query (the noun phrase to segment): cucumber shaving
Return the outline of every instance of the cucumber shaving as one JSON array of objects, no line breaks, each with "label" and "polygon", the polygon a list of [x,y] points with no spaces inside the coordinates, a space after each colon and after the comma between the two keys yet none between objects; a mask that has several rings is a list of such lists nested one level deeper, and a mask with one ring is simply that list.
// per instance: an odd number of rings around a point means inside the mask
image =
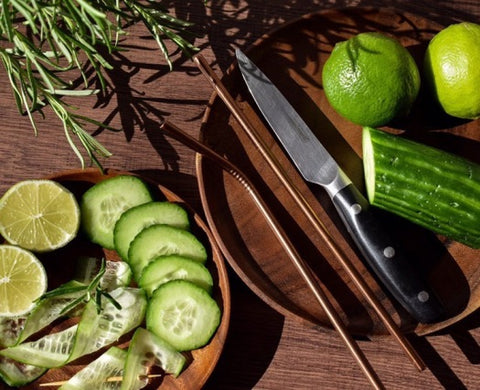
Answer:
[{"label": "cucumber shaving", "polygon": [[23,330],[27,315],[15,317],[0,317],[0,349],[5,347],[9,347],[15,345]]},{"label": "cucumber shaving", "polygon": [[87,389],[104,390],[109,390],[120,389],[122,381],[120,380],[116,381],[108,380],[112,378],[115,379],[122,376],[126,358],[127,352],[117,347],[112,347],[103,354],[78,372],[59,388],[59,390],[83,390]]},{"label": "cucumber shaving", "polygon": [[8,385],[12,387],[18,387],[23,386],[35,380],[44,374],[47,370],[47,368],[39,367],[31,365],[27,365],[5,357],[0,355],[0,378]]},{"label": "cucumber shaving", "polygon": [[146,300],[144,292],[140,289],[128,288],[118,288],[111,293],[112,297],[122,308],[109,301],[105,302],[103,309],[99,314],[97,302],[92,300],[87,303],[79,323],[59,332],[49,334],[31,342],[26,342],[0,351],[0,355],[10,358],[23,363],[48,368],[62,366],[80,357],[93,352],[116,341],[123,335],[141,324],[143,320],[146,306]]},{"label": "cucumber shaving", "polygon": [[[72,309],[81,302],[80,298],[84,295],[84,289],[85,285],[79,282],[73,280],[59,287],[59,289],[63,289],[66,293],[58,296],[53,296],[49,298],[43,299],[37,304],[32,312],[28,315],[23,329],[16,343],[20,343],[22,342],[32,335],[41,330],[51,323],[65,314],[65,310]],[[77,303],[73,305],[71,304],[77,301]]]},{"label": "cucumber shaving", "polygon": [[165,341],[148,331],[142,328],[138,328],[133,336],[129,347],[121,390],[126,390],[139,389],[147,385],[148,382],[147,375],[151,366],[155,365],[161,367],[165,373],[171,374],[176,377],[180,374],[186,362],[186,358]]},{"label": "cucumber shaving", "polygon": [[10,358],[22,363],[47,368],[58,367],[67,363],[72,350],[75,336],[77,329],[77,324],[71,327],[58,332],[46,335],[37,340],[23,343],[17,345],[0,351],[0,355]]}]

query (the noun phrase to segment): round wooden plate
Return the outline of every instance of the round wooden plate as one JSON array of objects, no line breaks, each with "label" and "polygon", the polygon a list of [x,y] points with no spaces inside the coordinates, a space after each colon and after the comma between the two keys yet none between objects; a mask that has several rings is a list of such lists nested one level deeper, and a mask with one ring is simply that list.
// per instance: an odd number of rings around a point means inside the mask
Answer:
[{"label": "round wooden plate", "polygon": [[[209,259],[206,264],[214,279],[214,286],[213,296],[222,310],[222,319],[215,335],[208,345],[187,354],[187,364],[185,370],[176,378],[170,375],[166,375],[158,379],[152,379],[150,384],[144,389],[172,389],[192,390],[202,388],[211,374],[221,354],[227,335],[230,318],[230,293],[228,277],[224,260],[211,232],[201,218],[179,197],[171,191],[160,184],[152,182],[144,178],[154,193],[156,200],[165,200],[178,203],[189,212],[192,232],[202,241],[209,253]],[[79,256],[92,254],[92,250],[109,260],[120,260],[115,251],[108,251],[91,244],[80,236],[68,246],[45,256],[39,256],[43,261],[49,276],[49,289],[53,288],[57,285],[70,280],[73,275],[72,261]],[[112,170],[107,170],[103,175],[97,168],[82,170],[76,170],[59,173],[49,178],[57,181],[68,187],[78,198],[87,189],[94,184],[111,177],[121,174],[132,174],[134,173]],[[28,389],[40,389],[59,388],[45,386],[46,383],[68,380],[72,376],[88,362],[88,356],[59,369],[52,369],[36,381],[23,388]],[[121,340],[122,345],[128,344],[128,337]]]},{"label": "round wooden plate", "polygon": [[[321,82],[322,66],[336,43],[363,31],[377,31],[396,38],[411,52],[421,69],[423,57],[428,41],[443,27],[432,21],[410,14],[392,10],[355,8],[342,10],[328,10],[308,15],[285,25],[263,37],[245,52],[280,89],[355,183],[363,190],[363,170],[361,158],[361,128],[339,117],[326,102]],[[404,331],[427,334],[452,324],[473,312],[480,304],[480,272],[479,251],[447,240],[392,216],[387,217],[405,246],[416,253],[413,260],[420,270],[427,273],[448,311],[448,320],[433,324],[418,324],[384,292],[362,263],[330,201],[322,189],[307,185],[286,156],[259,115],[234,62],[223,79],[224,83],[296,185],[301,191],[345,252],[350,257],[384,305]],[[331,328],[329,321],[242,186],[208,160],[197,156],[197,170],[203,204],[209,223],[228,261],[243,280],[259,297],[284,315],[324,328]],[[218,96],[213,94],[201,128],[203,141],[238,166],[253,182],[287,232],[300,253],[316,273],[353,334],[370,336],[387,334],[386,329],[324,244],[265,161]],[[411,115],[403,121],[385,129],[479,161],[477,150],[480,137],[479,121],[461,122],[445,116],[431,104],[426,92],[422,90]]]}]

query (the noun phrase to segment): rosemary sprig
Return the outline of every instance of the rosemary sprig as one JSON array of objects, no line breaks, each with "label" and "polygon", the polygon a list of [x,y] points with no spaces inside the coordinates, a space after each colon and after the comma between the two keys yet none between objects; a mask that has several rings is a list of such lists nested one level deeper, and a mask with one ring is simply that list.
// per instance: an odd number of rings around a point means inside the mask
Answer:
[{"label": "rosemary sprig", "polygon": [[[158,45],[171,69],[172,63],[164,40],[171,40],[186,54],[191,55],[197,49],[181,35],[190,28],[191,24],[169,15],[167,10],[154,0],[61,0],[2,0],[0,8],[0,58],[8,77],[18,110],[22,114],[28,115],[35,134],[39,131],[33,113],[38,112],[44,118],[44,108],[49,106],[62,123],[67,141],[84,166],[84,157],[74,138],[79,142],[88,156],[97,166],[101,167],[98,157],[108,157],[111,153],[90,135],[85,126],[89,124],[113,130],[110,126],[78,114],[75,110],[64,101],[64,96],[90,96],[106,89],[107,83],[104,76],[104,71],[113,68],[101,53],[106,50],[109,54],[120,49],[118,45],[120,35],[126,34],[125,27],[140,22],[144,24]],[[88,62],[100,85],[99,89],[90,89],[89,82],[88,68],[84,62]],[[66,79],[66,71],[71,76],[73,71],[76,80],[81,80],[82,87],[76,85],[74,81]]]},{"label": "rosemary sprig", "polygon": [[81,292],[82,294],[64,307],[60,314],[62,315],[67,313],[78,305],[83,302],[86,303],[93,299],[96,304],[98,314],[102,311],[102,298],[106,298],[111,303],[119,310],[123,307],[105,290],[101,288],[100,283],[102,278],[106,271],[106,264],[105,259],[102,259],[101,265],[98,272],[88,285],[78,286],[61,286],[42,295],[37,301],[48,299],[55,297],[55,298],[62,297]]}]

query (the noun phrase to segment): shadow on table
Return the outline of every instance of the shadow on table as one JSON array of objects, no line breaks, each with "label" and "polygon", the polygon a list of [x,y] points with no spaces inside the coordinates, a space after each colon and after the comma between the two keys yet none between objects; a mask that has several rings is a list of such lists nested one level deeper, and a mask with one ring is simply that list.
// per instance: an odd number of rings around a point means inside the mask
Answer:
[{"label": "shadow on table", "polygon": [[[326,2],[322,0],[306,0],[302,1],[290,0],[280,0],[273,2],[265,2],[261,0],[246,0],[247,6],[240,11],[233,4],[230,8],[212,5],[210,11],[215,22],[205,28],[208,34],[211,47],[215,54],[220,70],[225,71],[233,61],[233,52],[236,47],[246,48],[263,35],[284,22],[306,14],[328,8],[361,7],[393,8],[421,15],[427,15],[431,20],[446,24],[456,20],[469,21],[475,21],[475,16],[461,10],[463,3],[465,8],[472,3],[467,0],[455,2],[455,9],[451,1],[445,0],[434,1],[434,6],[431,1],[424,1],[406,2],[402,0],[362,0],[358,1],[340,0]],[[176,10],[182,15],[188,16],[186,5]],[[196,20],[193,17],[193,22],[199,24],[205,23],[205,19]],[[248,15],[239,19],[239,14]],[[189,7],[193,3],[188,3]]]},{"label": "shadow on table", "polygon": [[232,297],[232,307],[229,334],[222,354],[214,372],[203,389],[227,389],[232,390],[253,389],[271,363],[281,337],[284,321],[284,317],[272,309],[247,288],[245,284],[232,272],[230,278]]},{"label": "shadow on table", "polygon": [[[455,372],[454,367],[451,367],[447,361],[442,357],[441,351],[437,351],[434,345],[429,341],[431,337],[416,337],[410,340],[424,360],[427,367],[445,389],[466,390],[467,387]],[[464,355],[467,360],[472,366],[480,364],[480,343],[471,335],[470,330],[480,327],[480,313],[476,312],[458,323],[438,333],[438,335],[446,336],[450,336]]]}]

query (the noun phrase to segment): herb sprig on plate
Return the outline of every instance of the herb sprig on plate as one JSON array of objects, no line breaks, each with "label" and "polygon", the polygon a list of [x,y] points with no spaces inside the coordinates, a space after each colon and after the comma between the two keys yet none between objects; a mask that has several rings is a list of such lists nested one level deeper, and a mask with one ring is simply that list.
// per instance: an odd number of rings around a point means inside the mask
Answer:
[{"label": "herb sprig on plate", "polygon": [[[182,34],[190,28],[191,24],[174,17],[156,1],[118,0],[2,0],[0,8],[0,58],[4,66],[19,112],[28,115],[36,135],[37,125],[32,113],[37,112],[44,116],[43,109],[49,105],[63,125],[65,136],[84,167],[85,162],[81,149],[75,141],[76,137],[92,162],[101,167],[98,157],[108,157],[111,153],[86,130],[86,125],[112,129],[110,126],[80,114],[70,105],[62,99],[66,96],[89,96],[107,88],[103,71],[112,68],[100,49],[101,46],[110,54],[118,49],[119,37],[125,34],[125,28],[130,24],[143,23],[157,43],[169,66],[173,66],[164,40],[172,40],[184,53],[191,54],[197,49]],[[84,62],[85,57],[93,70],[99,82],[99,89],[90,89],[88,72]],[[62,76],[69,71],[75,71],[76,79],[82,80],[83,88]]]}]

